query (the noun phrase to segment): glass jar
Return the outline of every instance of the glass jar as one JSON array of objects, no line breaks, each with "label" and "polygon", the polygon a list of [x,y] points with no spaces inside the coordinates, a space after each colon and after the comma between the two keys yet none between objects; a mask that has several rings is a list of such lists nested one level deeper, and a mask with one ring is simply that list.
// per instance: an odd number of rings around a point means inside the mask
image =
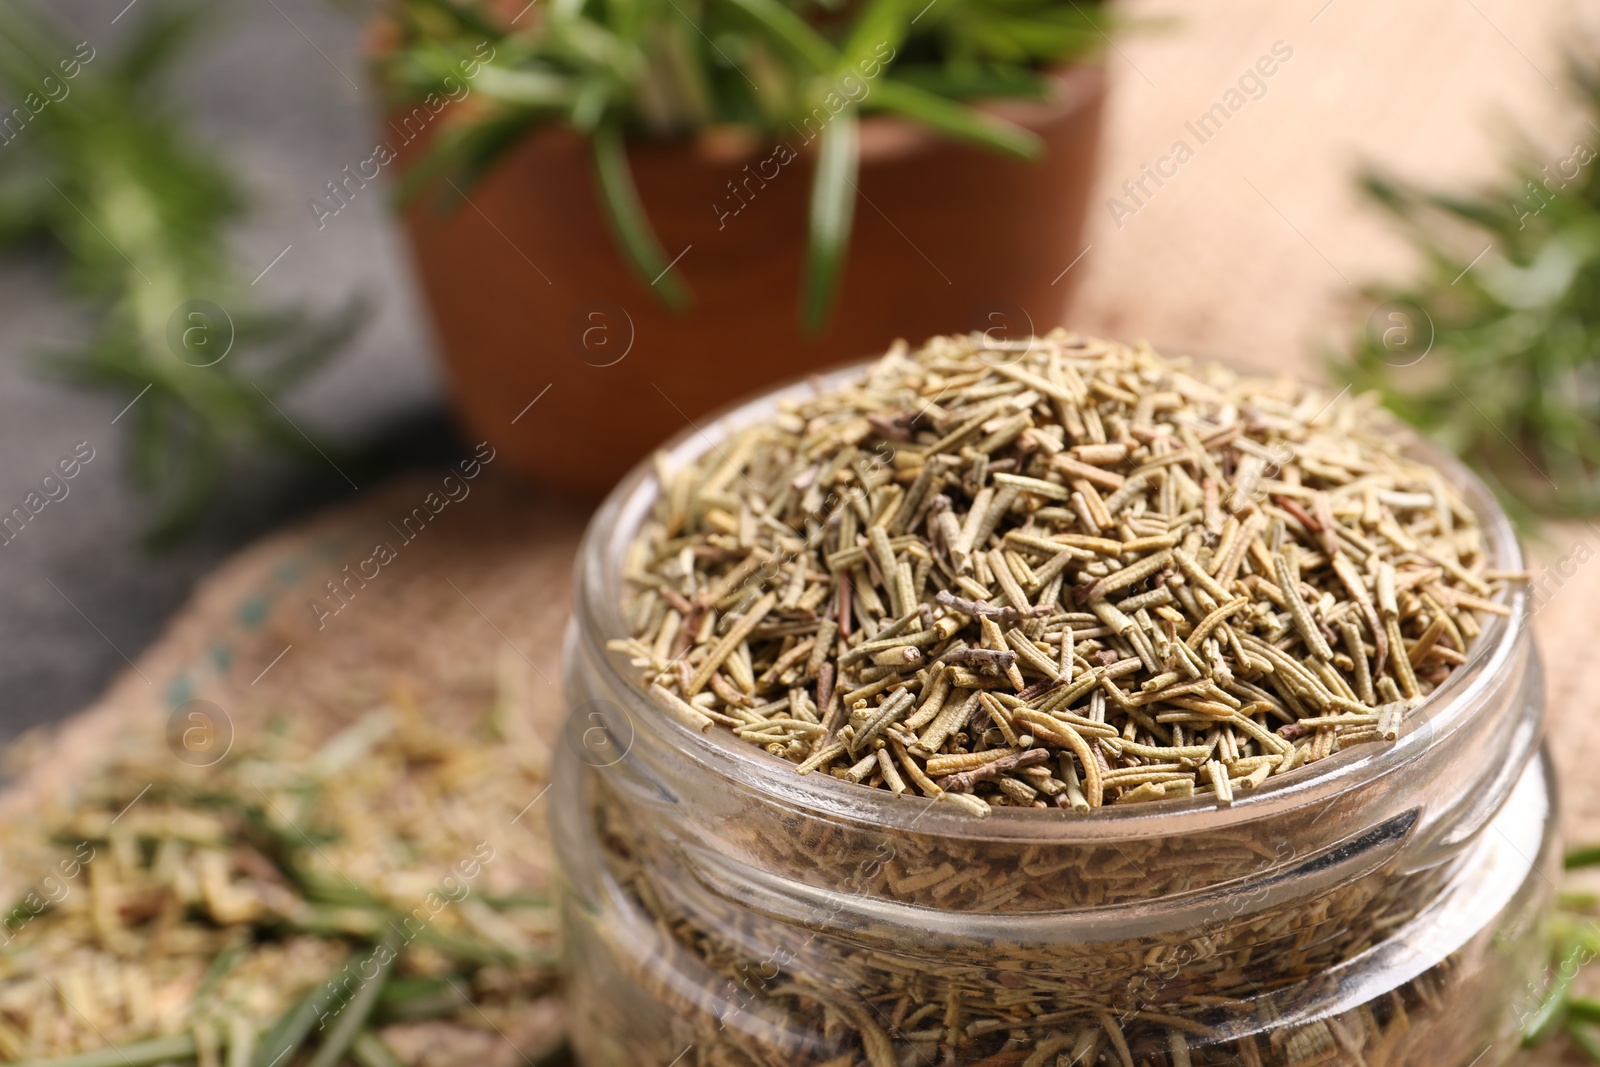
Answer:
[{"label": "glass jar", "polygon": [[[624,635],[622,561],[657,492],[649,465],[628,477],[593,518],[577,564],[575,611],[565,649],[569,759],[558,760],[551,805],[564,888],[572,1038],[590,1067],[1019,1065],[1426,1065],[1490,1067],[1511,1057],[1545,961],[1540,920],[1553,899],[1556,855],[1553,779],[1542,747],[1542,682],[1520,590],[1509,617],[1490,617],[1470,656],[1410,718],[1397,742],[1357,745],[1218,807],[1208,798],[1111,807],[1086,815],[1005,807],[980,820],[948,806],[811,774],[723,732],[697,733],[667,716],[638,688],[634,669],[606,643]],[[1478,512],[1497,568],[1523,566],[1514,532],[1483,484],[1448,458],[1428,451]],[[769,415],[777,398],[800,385],[744,406],[667,448],[682,463],[734,428]]]}]

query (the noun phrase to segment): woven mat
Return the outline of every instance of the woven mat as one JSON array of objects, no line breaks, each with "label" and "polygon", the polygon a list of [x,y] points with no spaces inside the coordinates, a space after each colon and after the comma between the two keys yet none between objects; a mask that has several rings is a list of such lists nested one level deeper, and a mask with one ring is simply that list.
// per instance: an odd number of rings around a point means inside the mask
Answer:
[{"label": "woven mat", "polygon": [[[1563,115],[1549,83],[1560,71],[1556,30],[1570,19],[1567,4],[1524,5],[1507,0],[1416,0],[1404,5],[1363,5],[1354,0],[1217,0],[1187,9],[1173,29],[1122,42],[1109,61],[1114,81],[1107,162],[1071,323],[1078,328],[1225,355],[1242,367],[1318,376],[1320,356],[1360,314],[1359,282],[1405,266],[1404,248],[1351,196],[1348,176],[1358,160],[1382,158],[1403,172],[1441,182],[1482,174],[1498,152],[1490,118],[1509,115],[1553,146],[1563,144]],[[31,769],[19,788],[0,800],[0,818],[13,817],[43,792],[69,787],[124,730],[159,731],[173,705],[197,696],[217,703],[243,731],[276,712],[312,717],[332,729],[360,714],[400,680],[444,717],[480,709],[508,662],[528,673],[530,714],[551,731],[559,718],[558,657],[569,602],[571,557],[585,516],[496,479],[492,472],[479,479],[468,498],[450,506],[336,614],[319,617],[324,585],[397,536],[390,525],[437,487],[437,479],[416,479],[362,494],[354,503],[249,547],[209,577],[159,642],[97,702],[46,743],[30,742]],[[1550,674],[1549,701],[1569,840],[1600,840],[1600,778],[1585,768],[1585,754],[1600,746],[1594,694],[1600,691],[1600,663],[1590,640],[1600,623],[1600,526],[1550,526],[1534,549],[1541,591],[1535,626]],[[1189,134],[1184,126],[1209,108],[1280,40],[1294,51],[1252,99],[1169,180],[1132,205],[1122,188]],[[1123,8],[1134,15],[1165,15],[1169,8],[1142,1]],[[1115,194],[1137,210],[1114,221],[1106,200]],[[1561,1063],[1554,1049],[1526,1058],[1529,1063]]]}]

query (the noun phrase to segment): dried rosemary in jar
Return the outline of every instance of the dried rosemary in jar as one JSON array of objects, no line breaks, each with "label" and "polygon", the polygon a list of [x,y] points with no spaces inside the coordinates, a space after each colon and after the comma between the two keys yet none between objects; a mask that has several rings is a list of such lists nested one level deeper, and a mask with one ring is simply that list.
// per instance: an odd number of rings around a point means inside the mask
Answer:
[{"label": "dried rosemary in jar", "polygon": [[855,382],[780,404],[774,417],[744,428],[680,469],[659,469],[662,494],[628,561],[630,639],[621,642],[662,710],[702,730],[725,730],[811,773],[954,803],[978,816],[999,805],[1075,810],[1208,794],[1218,804],[1356,744],[1395,740],[1415,706],[1465,660],[1484,615],[1509,611],[1496,597],[1511,574],[1491,570],[1476,516],[1438,469],[1405,456],[1406,437],[1367,403],[1163,358],[1150,349],[1059,334],[1018,344],[988,345],[981,336],[935,339],[914,354],[900,345]]},{"label": "dried rosemary in jar", "polygon": [[557,764],[551,808],[562,869],[574,1045],[585,1063],[691,1067],[1324,1067],[1494,1067],[1516,1050],[1519,1006],[1544,957],[1537,946],[1555,849],[1538,668],[1527,629],[1516,536],[1484,486],[1364,405],[1164,360],[1147,350],[1058,334],[1013,347],[951,337],[758,400],[673,443],[618,487],[594,519],[579,558],[574,620],[566,654],[571,760]]}]

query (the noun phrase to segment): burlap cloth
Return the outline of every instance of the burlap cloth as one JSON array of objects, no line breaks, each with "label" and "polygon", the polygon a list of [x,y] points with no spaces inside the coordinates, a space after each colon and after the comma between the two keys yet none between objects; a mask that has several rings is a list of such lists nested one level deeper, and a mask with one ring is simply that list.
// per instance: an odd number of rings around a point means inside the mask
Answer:
[{"label": "burlap cloth", "polygon": [[[1174,30],[1126,40],[1107,58],[1114,80],[1107,161],[1071,323],[1077,328],[1225,355],[1242,367],[1320,376],[1320,355],[1363,316],[1358,283],[1405,266],[1404,247],[1351,194],[1349,176],[1357,160],[1379,159],[1438,183],[1487,174],[1498,151],[1491,117],[1512,116],[1547,145],[1567,145],[1577,116],[1562,109],[1550,85],[1560,73],[1558,30],[1568,26],[1568,5],[1467,0],[1414,0],[1406,5],[1218,0],[1185,11]],[[335,730],[401,679],[442,718],[481,708],[506,661],[526,667],[532,715],[552,730],[561,712],[558,659],[569,600],[572,556],[585,514],[503,481],[491,469],[333,616],[320,617],[311,602],[330,603],[322,586],[396,536],[391,525],[439,485],[436,476],[361,492],[353,503],[248,547],[210,577],[157,643],[94,704],[45,744],[31,744],[29,774],[0,804],[0,817],[14,817],[42,791],[68,785],[126,730],[161,730],[173,704],[198,696],[222,706],[242,730],[276,712],[309,717]],[[1600,659],[1591,652],[1600,612],[1600,527],[1569,524],[1547,527],[1532,546],[1541,593],[1534,624],[1548,671],[1548,700],[1569,841],[1600,841],[1600,781],[1586,755],[1600,748]],[[1266,87],[1171,179],[1115,221],[1108,200],[1143,172],[1279,40],[1294,50]],[[1129,14],[1161,14],[1170,9],[1142,2],[1124,7]],[[1560,1049],[1527,1056],[1528,1063],[1561,1063]],[[616,372],[648,374],[648,367],[623,365]]]},{"label": "burlap cloth", "polygon": [[[460,723],[464,731],[498,701],[515,700],[508,711],[551,739],[562,716],[558,663],[573,551],[585,518],[582,510],[534,498],[485,474],[469,484],[469,494],[445,507],[408,542],[395,528],[428,498],[442,499],[440,476],[418,477],[361,494],[357,502],[264,539],[233,557],[206,580],[162,636],[93,706],[54,731],[25,736],[7,755],[21,774],[0,800],[0,819],[13,824],[50,800],[69,797],[107,755],[158,748],[173,709],[197,699],[212,702],[227,716],[217,730],[240,744],[257,739],[273,718],[293,716],[329,737],[401,692],[440,724]],[[421,1023],[400,1036],[408,1062],[472,1062],[485,1067],[517,1067],[523,1050],[544,1051],[560,1039],[560,1005],[542,1000],[506,1033]],[[370,580],[350,579],[374,553],[379,543],[391,545],[396,555]],[[328,582],[339,583],[340,597],[328,592]],[[453,1048],[429,1051],[442,1040]]]},{"label": "burlap cloth", "polygon": [[[205,580],[163,635],[94,705],[51,733],[19,741],[24,774],[0,801],[0,818],[13,818],[43,790],[69,788],[126,731],[163,731],[170,710],[193,698],[218,704],[241,736],[280,713],[314,721],[331,735],[403,685],[440,720],[473,720],[493,696],[508,658],[526,672],[528,713],[542,729],[553,731],[561,713],[558,659],[567,612],[572,556],[586,516],[581,509],[544,500],[486,474],[471,484],[469,496],[448,505],[408,543],[393,527],[440,489],[439,478],[420,476],[364,493],[356,502],[268,537],[236,555]],[[394,546],[395,556],[370,582],[346,581],[382,542]],[[338,599],[327,584],[342,582]]]}]

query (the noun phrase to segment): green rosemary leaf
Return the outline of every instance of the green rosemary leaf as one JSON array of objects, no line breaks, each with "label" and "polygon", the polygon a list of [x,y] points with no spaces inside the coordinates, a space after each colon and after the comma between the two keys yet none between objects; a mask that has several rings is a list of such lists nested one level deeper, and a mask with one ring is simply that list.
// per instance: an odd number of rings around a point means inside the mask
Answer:
[{"label": "green rosemary leaf", "polygon": [[802,303],[802,323],[807,330],[818,331],[826,319],[836,294],[851,230],[859,161],[859,133],[857,116],[852,108],[838,113],[823,130],[819,142],[816,171],[810,198],[809,242]]},{"label": "green rosemary leaf", "polygon": [[[399,955],[399,940],[392,933],[375,946],[356,968],[362,980],[356,991],[337,1013],[336,1021],[306,1067],[337,1067],[348,1051],[351,1044],[366,1026],[367,1020]],[[372,965],[374,973],[369,976],[362,969]]]},{"label": "green rosemary leaf", "polygon": [[954,101],[999,97],[1042,100],[1048,97],[1049,83],[1043,75],[1036,70],[988,65],[950,69],[938,64],[898,64],[893,75],[897,83],[911,86]]},{"label": "green rosemary leaf", "polygon": [[569,122],[574,129],[591,135],[604,118],[615,88],[613,80],[603,76],[593,76],[582,82],[572,100],[569,115]]},{"label": "green rosemary leaf", "polygon": [[128,84],[149,85],[171,67],[202,27],[204,21],[212,13],[201,7],[157,6],[144,19],[136,24],[131,38],[112,61],[118,78]]},{"label": "green rosemary leaf", "polygon": [[[481,123],[449,128],[441,132],[433,150],[398,179],[392,198],[397,206],[407,204],[428,189],[437,190],[432,208],[439,216],[460,209],[483,175],[510,152],[539,120],[539,112],[515,107]],[[562,108],[566,107],[570,100],[563,97]]]},{"label": "green rosemary leaf", "polygon": [[1568,1026],[1566,1033],[1575,1045],[1595,1062],[1600,1062],[1600,1036],[1593,1027],[1582,1025]]},{"label": "green rosemary leaf", "polygon": [[479,73],[476,87],[486,95],[506,103],[524,107],[556,109],[571,105],[572,97],[570,78],[555,71],[540,68],[524,69],[509,69],[489,64]]},{"label": "green rosemary leaf", "polygon": [[219,952],[208,968],[193,996],[194,1002],[203,1004],[211,997],[223,979],[247,954],[250,946],[247,940],[240,938]]},{"label": "green rosemary leaf", "polygon": [[1581,912],[1591,911],[1600,901],[1600,894],[1590,891],[1564,890],[1558,894],[1557,906],[1562,909]]},{"label": "green rosemary leaf", "polygon": [[671,106],[663,117],[667,120],[658,129],[671,133],[682,129],[702,127],[712,122],[716,113],[715,92],[712,76],[701,53],[705,42],[699,35],[696,26],[686,18],[668,23],[654,38],[656,46],[651,59],[660,75],[661,83],[670,89]]},{"label": "green rosemary leaf", "polygon": [[952,138],[1008,153],[1026,159],[1035,158],[1043,152],[1043,143],[1036,135],[1013,124],[948,100],[904,82],[886,79],[876,87],[871,103],[874,107],[895,112],[916,120]]},{"label": "green rosemary leaf", "polygon": [[775,0],[726,0],[730,5],[745,13],[766,31],[774,40],[809,65],[814,72],[822,72],[833,68],[837,62],[836,50],[815,30],[789,8]]},{"label": "green rosemary leaf", "polygon": [[1523,1042],[1525,1047],[1535,1045],[1545,1040],[1555,1032],[1565,1017],[1573,981],[1580,968],[1591,956],[1586,948],[1576,947],[1564,953],[1560,964],[1556,969],[1548,994],[1525,1026]]},{"label": "green rosemary leaf", "polygon": [[197,1054],[194,1036],[190,1033],[74,1055],[45,1060],[22,1061],[13,1067],[145,1067],[149,1065],[190,1060]]},{"label": "green rosemary leaf", "polygon": [[893,56],[901,47],[917,9],[925,4],[927,0],[869,0],[860,10],[835,62],[836,75],[859,75],[863,65],[884,54],[884,48]]},{"label": "green rosemary leaf", "polygon": [[450,1017],[471,1003],[463,994],[460,985],[450,978],[396,978],[387,983],[374,1013],[385,1022],[400,1021],[417,1021]]},{"label": "green rosemary leaf", "polygon": [[256,384],[269,394],[277,394],[319,369],[345,349],[371,319],[374,305],[358,297],[324,318],[315,319],[302,315],[284,315],[258,320],[241,318],[242,325],[252,332],[264,335],[286,329],[288,335],[273,364],[262,369],[255,378]]},{"label": "green rosemary leaf", "polygon": [[[260,1039],[251,1067],[273,1067],[290,1058],[304,1042],[320,1017],[319,995],[323,993],[324,985],[318,985],[311,988],[274,1023]],[[330,980],[338,975],[343,968],[355,965],[362,954],[358,952],[349,956],[344,965],[331,973]]]},{"label": "green rosemary leaf", "polygon": [[677,276],[672,273],[673,265],[662,250],[638,196],[628,164],[624,138],[615,125],[604,125],[595,131],[592,140],[594,166],[602,203],[610,223],[637,275],[650,287],[657,289],[670,307],[679,311],[686,309],[689,302],[688,292]]}]

